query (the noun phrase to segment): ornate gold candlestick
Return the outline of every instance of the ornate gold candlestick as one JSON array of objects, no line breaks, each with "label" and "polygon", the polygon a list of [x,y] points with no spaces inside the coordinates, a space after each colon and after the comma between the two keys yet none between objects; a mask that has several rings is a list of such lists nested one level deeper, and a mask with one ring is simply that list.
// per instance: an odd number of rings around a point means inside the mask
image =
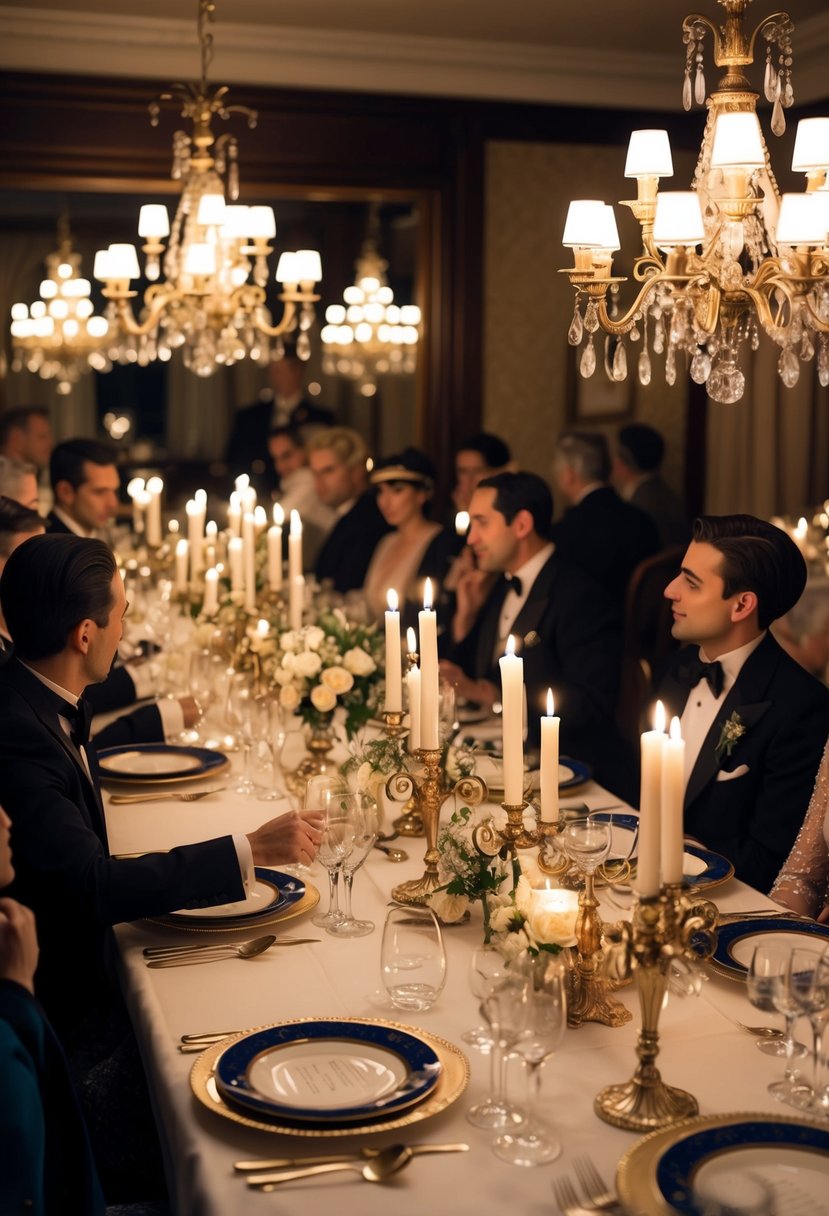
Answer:
[{"label": "ornate gold candlestick", "polygon": [[[424,823],[417,797],[410,797],[402,814],[393,821],[394,830],[400,835],[408,837],[420,837],[425,836]],[[409,649],[406,654],[407,672],[418,665],[420,655],[414,650]],[[402,728],[394,734],[389,731],[387,721],[386,730],[393,738],[402,733]]]},{"label": "ornate gold candlestick", "polygon": [[664,888],[658,896],[635,898],[631,922],[622,922],[609,953],[609,965],[622,978],[627,978],[635,970],[638,978],[642,1023],[637,1042],[638,1065],[630,1082],[608,1086],[594,1100],[594,1112],[607,1123],[624,1129],[642,1132],[656,1130],[698,1113],[698,1103],[691,1093],[665,1084],[655,1063],[659,1048],[658,1022],[668,984],[671,962],[680,956],[691,962],[709,958],[715,947],[717,912],[715,905],[687,894],[679,883]]},{"label": "ornate gold candlestick", "polygon": [[429,896],[439,887],[437,839],[441,809],[444,802],[456,793],[469,806],[479,805],[487,796],[486,784],[479,778],[472,776],[461,778],[449,792],[442,789],[440,770],[441,749],[419,749],[414,753],[423,768],[422,776],[400,771],[388,779],[386,786],[387,795],[394,801],[403,801],[413,797],[416,809],[421,818],[426,838],[425,871],[421,878],[399,884],[392,891],[393,900],[406,904],[425,904]]}]

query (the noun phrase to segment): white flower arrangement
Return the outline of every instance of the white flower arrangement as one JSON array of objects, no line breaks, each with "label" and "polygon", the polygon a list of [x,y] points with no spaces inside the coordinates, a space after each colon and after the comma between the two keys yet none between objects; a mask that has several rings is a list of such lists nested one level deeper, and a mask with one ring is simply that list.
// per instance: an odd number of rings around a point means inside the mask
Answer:
[{"label": "white flower arrangement", "polygon": [[457,923],[465,918],[473,902],[481,902],[484,918],[484,939],[487,944],[490,939],[490,899],[495,897],[510,874],[505,858],[498,854],[491,856],[480,851],[474,841],[475,824],[470,807],[464,807],[452,813],[450,820],[438,836],[437,845],[439,853],[438,870],[441,886],[429,896],[429,904],[444,923]]},{"label": "white flower arrangement", "polygon": [[493,943],[507,959],[512,959],[525,952],[534,957],[543,952],[554,953],[576,944],[575,927],[577,908],[575,900],[562,896],[561,900],[540,898],[555,893],[534,890],[526,876],[521,874],[512,892],[488,894],[489,912]]}]

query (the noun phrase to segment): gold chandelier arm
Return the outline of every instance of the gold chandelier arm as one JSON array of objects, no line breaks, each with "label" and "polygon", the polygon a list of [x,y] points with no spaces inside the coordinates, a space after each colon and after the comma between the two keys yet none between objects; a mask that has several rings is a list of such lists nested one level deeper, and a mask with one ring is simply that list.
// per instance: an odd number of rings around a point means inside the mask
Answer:
[{"label": "gold chandelier arm", "polygon": [[621,336],[627,333],[635,326],[638,315],[642,312],[643,302],[654,286],[661,281],[668,281],[664,274],[653,274],[643,284],[634,301],[622,318],[614,319],[608,313],[606,295],[596,301],[598,319],[602,328],[607,332],[617,336]]}]

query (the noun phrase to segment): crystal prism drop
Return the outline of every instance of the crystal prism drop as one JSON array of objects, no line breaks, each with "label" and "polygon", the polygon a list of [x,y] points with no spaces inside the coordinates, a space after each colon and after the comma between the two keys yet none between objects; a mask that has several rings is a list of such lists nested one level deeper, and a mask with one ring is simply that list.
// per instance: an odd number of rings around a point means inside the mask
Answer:
[{"label": "crystal prism drop", "polygon": [[583,335],[584,329],[581,314],[577,303],[575,307],[573,317],[568,332],[568,343],[573,346],[580,345]]},{"label": "crystal prism drop", "polygon": [[815,351],[811,338],[808,332],[804,332],[801,342],[800,351],[800,357],[804,362],[808,362],[814,357]]},{"label": "crystal prism drop", "polygon": [[671,346],[666,357],[665,368],[665,378],[667,383],[672,386],[676,380],[676,374],[675,351]]},{"label": "crystal prism drop", "polygon": [[589,378],[594,374],[596,366],[596,355],[592,333],[582,354],[579,366],[580,375],[584,378]]},{"label": "crystal prism drop", "polygon": [[709,355],[704,349],[698,348],[691,361],[690,368],[690,374],[693,381],[698,384],[704,384],[707,380],[711,371],[711,360]]},{"label": "crystal prism drop", "polygon": [[800,373],[800,364],[796,354],[790,347],[786,347],[781,353],[778,363],[778,372],[785,386],[791,388],[797,384]]},{"label": "crystal prism drop", "polygon": [[695,74],[694,89],[695,100],[698,105],[704,105],[706,96],[706,89],[704,73],[701,66],[698,66]]},{"label": "crystal prism drop", "polygon": [[652,376],[652,369],[651,360],[647,349],[645,347],[640,354],[638,362],[638,378],[640,383],[644,386],[650,384]]},{"label": "crystal prism drop", "polygon": [[825,387],[829,386],[829,344],[826,339],[825,335],[821,335],[817,360],[818,376],[821,386]]},{"label": "crystal prism drop", "polygon": [[631,341],[635,342],[639,341],[641,335],[639,330],[638,325],[634,325],[630,332],[630,337]]},{"label": "crystal prism drop", "polygon": [[771,129],[774,134],[779,137],[785,132],[786,124],[783,108],[779,94],[775,100],[772,113],[771,125]]},{"label": "crystal prism drop", "polygon": [[622,341],[619,341],[614,355],[612,369],[613,379],[618,382],[624,381],[627,377],[627,357],[625,345]]},{"label": "crystal prism drop", "polygon": [[787,80],[786,84],[783,90],[782,103],[785,108],[789,108],[793,105],[794,99],[793,89],[791,83]]},{"label": "crystal prism drop", "polygon": [[584,322],[585,329],[591,334],[595,333],[599,328],[599,321],[596,303],[592,300],[590,300],[585,311]]},{"label": "crystal prism drop", "polygon": [[767,52],[764,79],[764,93],[767,101],[771,103],[775,100],[776,94],[776,83],[777,79],[775,70],[772,62],[770,48]]},{"label": "crystal prism drop", "polygon": [[687,68],[686,70],[683,83],[682,100],[684,110],[689,111],[692,105],[692,86],[690,72]]}]

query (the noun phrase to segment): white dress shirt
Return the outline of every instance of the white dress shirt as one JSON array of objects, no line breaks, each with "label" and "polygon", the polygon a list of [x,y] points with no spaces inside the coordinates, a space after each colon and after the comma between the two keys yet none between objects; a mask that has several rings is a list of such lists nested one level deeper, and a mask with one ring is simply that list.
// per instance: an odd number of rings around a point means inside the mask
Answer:
[{"label": "white dress shirt", "polygon": [[[717,657],[723,669],[723,687],[719,696],[715,696],[706,679],[702,678],[696,686],[691,689],[681,719],[682,738],[685,742],[685,787],[696,763],[704,741],[727,695],[733,687],[744,664],[765,637],[764,632],[743,646]],[[702,662],[712,662],[700,646],[699,657]]]},{"label": "white dress shirt", "polygon": [[519,568],[506,576],[520,579],[521,585],[520,596],[512,586],[508,590],[501,609],[493,659],[497,659],[504,654],[505,646],[514,624],[528,597],[533,585],[542,569],[554,552],[554,546],[551,541]]}]

